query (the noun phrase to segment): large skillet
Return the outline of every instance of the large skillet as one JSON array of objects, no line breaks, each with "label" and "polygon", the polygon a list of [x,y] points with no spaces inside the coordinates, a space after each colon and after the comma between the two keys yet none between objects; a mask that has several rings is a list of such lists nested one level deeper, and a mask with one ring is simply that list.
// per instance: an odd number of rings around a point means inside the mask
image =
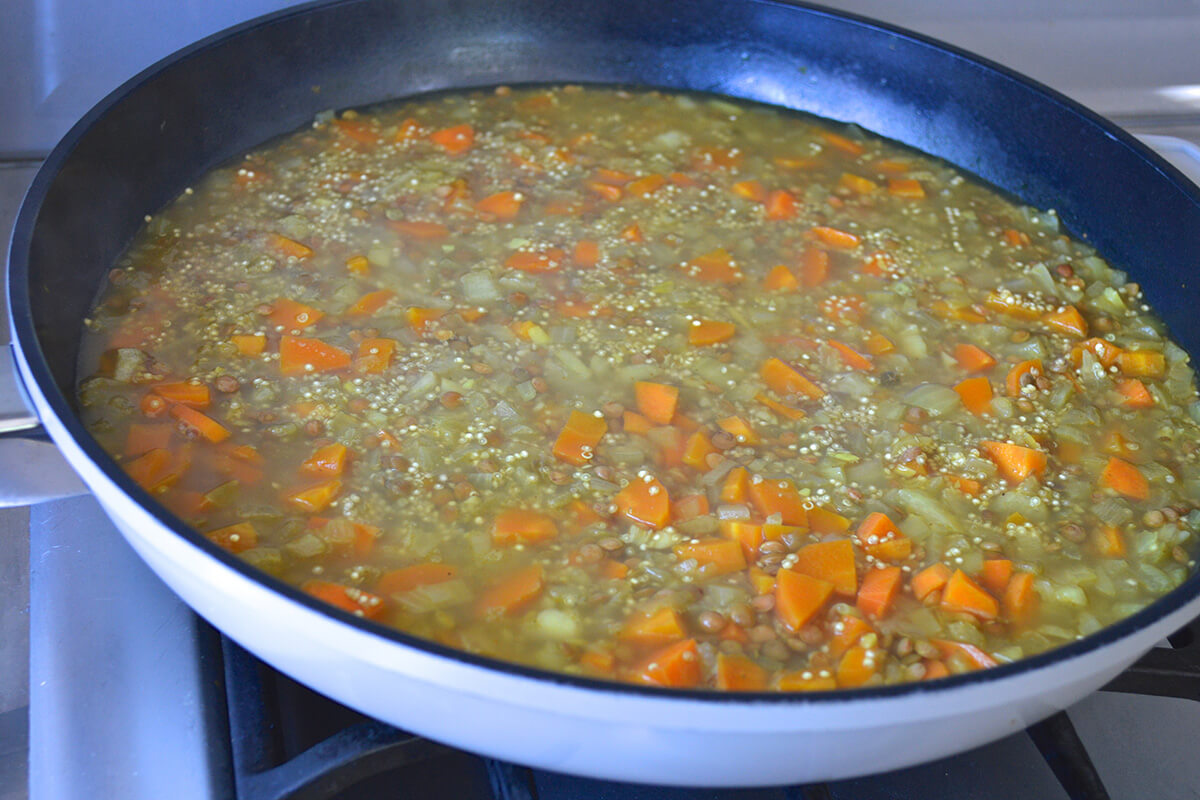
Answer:
[{"label": "large skillet", "polygon": [[717,91],[852,122],[960,165],[1032,205],[1056,208],[1068,227],[1131,272],[1187,350],[1200,352],[1192,271],[1200,262],[1200,192],[1172,168],[1113,126],[1044,87],[975,57],[900,30],[828,11],[761,0],[675,0],[671,2],[490,0],[354,0],[300,7],[212,37],[164,60],[118,89],[75,126],[46,161],[20,211],[10,251],[9,299],[19,371],[44,427],[140,555],[189,605],[259,657],[337,700],[392,723],[468,749],[555,770],[636,781],[700,785],[752,785],[836,778],[896,768],[972,747],[1028,725],[1101,686],[1154,643],[1200,612],[1200,575],[1129,619],[1069,646],[1007,666],[927,684],[804,695],[721,695],[622,686],[542,672],[461,653],[353,618],[255,571],[190,531],[129,480],[79,423],[73,398],[81,323],[108,269],[142,221],[203,173],[241,151],[309,121],[316,112],[442,88],[543,81],[627,83]]}]

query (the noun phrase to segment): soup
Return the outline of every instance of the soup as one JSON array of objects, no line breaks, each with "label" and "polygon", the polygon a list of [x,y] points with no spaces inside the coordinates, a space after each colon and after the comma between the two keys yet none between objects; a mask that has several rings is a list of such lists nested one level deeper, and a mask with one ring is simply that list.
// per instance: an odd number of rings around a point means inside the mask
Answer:
[{"label": "soup", "polygon": [[1170,342],[1133,283],[1059,228],[1054,212],[1025,209],[945,164],[848,127],[718,97],[581,87],[499,88],[326,115],[210,174],[148,222],[113,271],[87,324],[79,398],[87,427],[139,485],[217,545],[340,609],[459,649],[562,672],[669,687],[804,691],[926,680],[1012,661],[1092,633],[1138,610],[1183,581],[1192,566],[1198,406],[1187,354]]}]

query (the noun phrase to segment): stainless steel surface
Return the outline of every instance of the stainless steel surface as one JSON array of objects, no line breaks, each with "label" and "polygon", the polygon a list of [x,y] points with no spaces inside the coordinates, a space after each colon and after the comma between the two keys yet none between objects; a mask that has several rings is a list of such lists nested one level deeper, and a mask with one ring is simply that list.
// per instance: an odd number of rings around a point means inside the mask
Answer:
[{"label": "stainless steel surface", "polygon": [[120,798],[124,800],[194,800],[228,796],[220,743],[204,734],[221,730],[221,722],[207,717],[216,707],[207,694],[215,689],[200,680],[199,619],[160,582],[119,536],[94,498],[85,497],[37,506],[31,512],[31,590],[38,599],[31,618],[31,654],[30,797],[62,800],[81,798]]},{"label": "stainless steel surface", "polygon": [[52,442],[45,438],[25,438],[9,436],[0,439],[0,474],[3,478],[0,482],[0,509],[27,506],[38,503],[85,494],[88,490]]},{"label": "stainless steel surface", "polygon": [[39,427],[38,417],[18,375],[12,345],[2,345],[0,349],[0,435],[21,431],[28,431]]}]

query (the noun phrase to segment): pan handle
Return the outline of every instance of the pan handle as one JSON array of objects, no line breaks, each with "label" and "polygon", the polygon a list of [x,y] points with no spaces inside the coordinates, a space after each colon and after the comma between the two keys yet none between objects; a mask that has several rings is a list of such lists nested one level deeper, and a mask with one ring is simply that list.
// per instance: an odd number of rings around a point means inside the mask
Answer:
[{"label": "pan handle", "polygon": [[0,345],[0,508],[22,506],[86,493],[87,489],[43,429],[36,411],[26,392],[17,368],[12,345]]}]

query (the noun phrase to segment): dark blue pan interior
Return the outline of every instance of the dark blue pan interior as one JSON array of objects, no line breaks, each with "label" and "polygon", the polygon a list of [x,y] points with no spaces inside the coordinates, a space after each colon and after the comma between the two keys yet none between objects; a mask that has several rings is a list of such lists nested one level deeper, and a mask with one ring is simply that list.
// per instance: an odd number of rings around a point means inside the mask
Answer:
[{"label": "dark blue pan interior", "polygon": [[[10,258],[9,295],[17,341],[53,411],[80,444],[127,492],[148,505],[164,524],[248,574],[256,574],[155,506],[91,440],[73,415],[73,399],[81,324],[107,270],[143,221],[204,172],[250,147],[310,121],[314,113],[434,90],[505,83],[588,82],[647,85],[716,92],[793,108],[863,127],[956,164],[1033,206],[1055,209],[1073,234],[1090,242],[1140,283],[1183,347],[1200,353],[1193,272],[1200,264],[1200,192],[1136,141],[1069,101],[1003,68],[902,31],[819,9],[762,0],[598,1],[560,4],[551,0],[352,0],[299,7],[208,39],[163,61],[114,92],[71,131],[40,171],[17,221]],[[1085,641],[1011,666],[948,681],[983,680],[1087,650],[1168,612],[1200,594],[1200,578],[1193,576],[1186,585],[1145,611]],[[257,578],[308,605],[316,602],[268,577]],[[891,686],[879,694],[929,689]],[[596,682],[552,676],[556,680],[602,686]],[[528,671],[462,655],[497,668]],[[411,636],[375,630],[413,644]]]}]

